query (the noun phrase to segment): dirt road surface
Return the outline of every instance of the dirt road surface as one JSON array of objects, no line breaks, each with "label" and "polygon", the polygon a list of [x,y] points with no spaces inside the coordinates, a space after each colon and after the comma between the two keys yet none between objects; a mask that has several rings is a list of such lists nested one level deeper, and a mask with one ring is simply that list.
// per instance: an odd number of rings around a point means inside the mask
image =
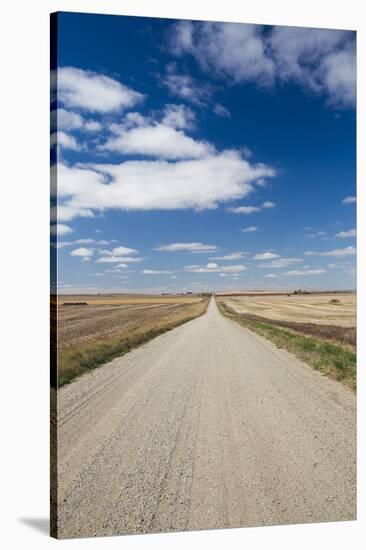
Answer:
[{"label": "dirt road surface", "polygon": [[212,299],[206,314],[83,376],[61,389],[58,394],[59,537],[73,537],[278,524],[356,519],[356,406],[354,394],[336,382],[325,378],[284,351],[220,315],[215,303]]}]

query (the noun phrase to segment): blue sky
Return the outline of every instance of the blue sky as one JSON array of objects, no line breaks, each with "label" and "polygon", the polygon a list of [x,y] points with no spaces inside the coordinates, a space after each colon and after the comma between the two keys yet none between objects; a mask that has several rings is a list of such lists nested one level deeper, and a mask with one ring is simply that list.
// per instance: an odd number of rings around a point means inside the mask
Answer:
[{"label": "blue sky", "polygon": [[355,32],[343,31],[60,13],[58,23],[58,53],[57,102],[54,106],[52,142],[57,149],[58,208],[51,211],[51,237],[58,254],[59,292],[175,292],[228,289],[355,289],[356,230],[355,133]]}]

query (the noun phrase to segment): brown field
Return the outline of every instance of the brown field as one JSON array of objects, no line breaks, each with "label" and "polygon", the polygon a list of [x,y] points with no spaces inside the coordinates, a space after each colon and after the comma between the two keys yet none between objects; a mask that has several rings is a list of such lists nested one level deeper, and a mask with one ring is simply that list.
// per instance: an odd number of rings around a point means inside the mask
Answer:
[{"label": "brown field", "polygon": [[[346,327],[356,327],[356,293],[337,293],[335,294],[285,295],[251,296],[229,297],[225,299],[226,304],[231,307],[238,313],[257,315],[272,320],[331,325]],[[339,300],[341,303],[329,303],[333,299]]]},{"label": "brown field", "polygon": [[[306,334],[337,341],[354,347],[356,343],[356,293],[346,292],[342,293],[319,293],[304,295],[286,295],[248,296],[218,296],[218,301],[225,304],[229,309],[242,317],[250,320],[267,321],[275,325],[289,328]],[[330,300],[339,300],[339,303],[331,303]]]},{"label": "brown field", "polygon": [[[52,321],[57,317],[57,346],[58,380],[59,385],[69,381],[79,374],[127,352],[134,347],[164,332],[200,315],[206,310],[208,299],[197,295],[157,296],[131,295],[75,295],[69,296],[63,295],[52,301]],[[87,303],[87,305],[63,305],[69,303]]]}]

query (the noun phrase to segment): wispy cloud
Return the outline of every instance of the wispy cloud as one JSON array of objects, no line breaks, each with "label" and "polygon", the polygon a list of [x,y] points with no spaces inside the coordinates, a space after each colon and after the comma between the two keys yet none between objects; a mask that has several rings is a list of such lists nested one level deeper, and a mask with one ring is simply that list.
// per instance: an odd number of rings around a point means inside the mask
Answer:
[{"label": "wispy cloud", "polygon": [[355,228],[347,231],[342,231],[336,234],[335,237],[338,238],[351,238],[356,237],[356,230]]},{"label": "wispy cloud", "polygon": [[267,268],[265,269],[272,268],[277,269],[284,268],[303,262],[303,260],[299,258],[279,258],[268,262],[267,263],[258,265],[259,268]]},{"label": "wispy cloud", "polygon": [[254,259],[257,260],[272,260],[280,257],[278,254],[270,252],[263,252],[265,253],[261,253],[255,254]]},{"label": "wispy cloud", "polygon": [[343,204],[352,204],[356,202],[356,197],[354,196],[346,196],[342,201]]},{"label": "wispy cloud", "polygon": [[261,211],[263,209],[267,209],[275,207],[275,203],[268,201],[263,202],[260,206],[250,206],[244,205],[236,207],[231,207],[227,209],[227,211],[233,213],[238,214],[242,214],[246,215]]},{"label": "wispy cloud", "polygon": [[303,276],[316,275],[326,273],[326,270],[322,268],[318,269],[311,269],[295,270],[286,272],[285,275],[290,276]]},{"label": "wispy cloud", "polygon": [[214,245],[205,244],[200,242],[190,242],[186,243],[174,243],[162,245],[157,246],[154,250],[161,251],[172,252],[183,251],[187,251],[195,253],[209,253],[218,250],[218,246]]},{"label": "wispy cloud", "polygon": [[220,266],[216,263],[210,262],[203,266],[201,265],[190,265],[184,267],[184,271],[194,273],[225,273],[227,274],[232,273],[232,274],[241,272],[247,269],[246,266],[241,264],[237,265],[224,266]]},{"label": "wispy cloud", "polygon": [[356,253],[356,248],[352,246],[348,246],[348,247],[341,249],[336,249],[328,251],[323,252],[319,252],[309,251],[305,252],[305,255],[310,256],[310,255],[323,256],[344,256],[355,255]]},{"label": "wispy cloud", "polygon": [[248,256],[250,254],[246,252],[235,252],[221,256],[214,257],[211,259],[216,260],[235,260],[243,258]]},{"label": "wispy cloud", "polygon": [[258,231],[258,227],[256,226],[248,226],[248,227],[241,229],[241,232],[245,233],[249,233]]},{"label": "wispy cloud", "polygon": [[180,21],[172,27],[170,39],[171,52],[177,56],[190,55],[195,58],[203,71],[234,83],[242,82],[251,82],[262,88],[271,88],[277,82],[291,82],[317,95],[324,95],[327,103],[339,107],[351,107],[355,106],[356,88],[355,34],[351,32],[334,30],[275,26],[269,31],[260,25],[225,23]]},{"label": "wispy cloud", "polygon": [[141,273],[146,274],[151,274],[155,275],[166,274],[171,274],[175,272],[168,270],[159,270],[149,269],[145,269],[141,271],[143,272]]}]

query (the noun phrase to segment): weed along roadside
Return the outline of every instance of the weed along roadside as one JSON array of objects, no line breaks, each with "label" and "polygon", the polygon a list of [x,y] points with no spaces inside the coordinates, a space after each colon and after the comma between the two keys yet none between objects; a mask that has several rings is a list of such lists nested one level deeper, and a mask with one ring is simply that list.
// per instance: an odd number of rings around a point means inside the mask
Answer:
[{"label": "weed along roadside", "polygon": [[238,314],[222,300],[217,300],[218,308],[223,315],[235,321],[244,327],[261,335],[274,343],[278,348],[282,348],[292,353],[298,358],[323,374],[342,383],[356,392],[356,351],[354,346],[347,345],[319,337],[307,335],[293,329],[277,325],[270,320],[262,321],[251,319],[242,314]]},{"label": "weed along roadside", "polygon": [[58,387],[71,382],[75,377],[99,366],[115,358],[124,354],[158,336],[204,314],[210,298],[204,297],[201,301],[190,304],[184,304],[176,309],[168,310],[161,308],[161,314],[149,319],[144,318],[142,309],[141,315],[134,324],[128,325],[128,310],[126,314],[126,327],[115,334],[111,334],[105,337],[98,335],[85,340],[78,341],[59,350],[58,365]]}]

